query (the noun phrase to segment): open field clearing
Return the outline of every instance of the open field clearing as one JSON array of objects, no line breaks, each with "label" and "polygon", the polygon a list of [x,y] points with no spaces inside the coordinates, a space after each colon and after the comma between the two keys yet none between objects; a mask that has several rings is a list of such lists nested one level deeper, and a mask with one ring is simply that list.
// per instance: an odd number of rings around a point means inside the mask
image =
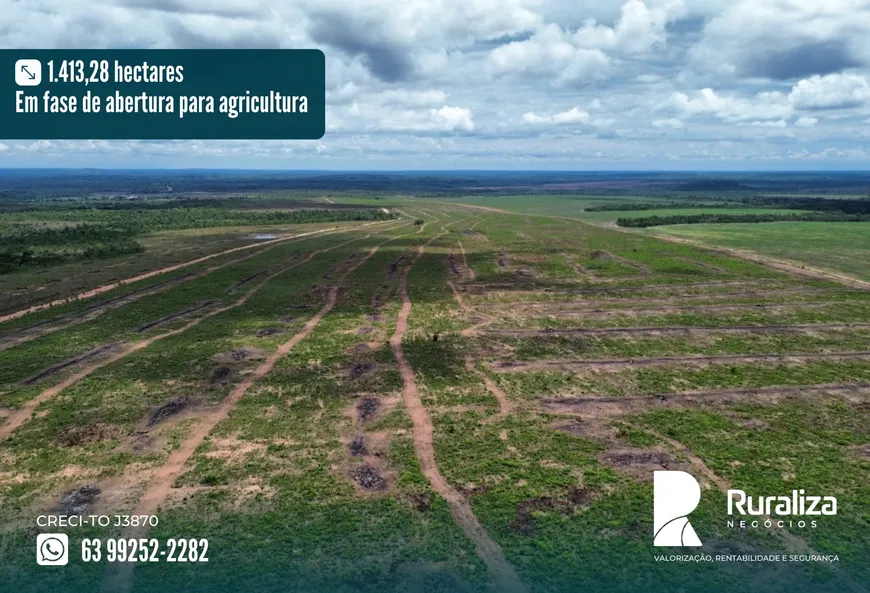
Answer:
[{"label": "open field clearing", "polygon": [[716,247],[724,247],[754,252],[775,258],[804,264],[822,269],[845,274],[870,282],[870,266],[865,265],[870,259],[870,223],[802,222],[780,222],[772,223],[714,225],[679,225],[654,228],[651,232],[690,240]]},{"label": "open field clearing", "polygon": [[[372,199],[331,194],[322,203],[396,208],[401,219],[294,225],[280,230],[282,240],[222,255],[0,323],[0,582],[11,591],[191,592],[506,592],[647,591],[860,592],[869,581],[870,411],[870,291],[824,279],[810,278],[685,244],[554,217],[494,212],[436,200]],[[33,561],[36,516],[49,513],[157,515],[157,526],[88,526],[69,532],[75,555],[82,538],[208,538],[208,563],[73,563],[62,572],[40,571]],[[731,487],[756,495],[789,495],[793,489],[838,497],[837,515],[817,517],[817,526],[729,527],[725,491]],[[653,547],[653,471],[685,470],[700,482],[703,496],[690,521],[704,546],[687,551]],[[113,275],[58,285],[47,300],[16,297],[5,308],[9,314],[241,245],[234,239],[178,254],[174,237],[162,258],[128,261]],[[655,562],[658,553],[838,555],[838,562]],[[30,271],[14,278],[20,290],[42,284]],[[78,263],[50,269],[59,278],[74,274]],[[542,207],[541,215],[570,216],[564,209]]]},{"label": "open field clearing", "polygon": [[[855,278],[864,281],[870,281],[870,273],[865,263],[870,257],[870,222],[823,222],[791,221],[717,224],[677,224],[632,230],[662,237],[690,241],[701,246],[730,249],[749,258],[755,254],[794,264]],[[623,196],[604,196],[537,195],[533,196],[470,196],[459,200],[465,204],[472,204],[480,207],[539,216],[561,216],[586,220],[595,224],[614,225],[617,218],[642,218],[656,216],[696,215],[716,213],[730,215],[799,214],[805,211],[791,209],[749,208],[711,208],[697,207],[681,209],[673,208],[621,211],[585,212],[585,208],[666,201],[662,198]],[[801,194],[793,194],[790,198],[800,198]],[[842,198],[864,198],[857,195]]]}]

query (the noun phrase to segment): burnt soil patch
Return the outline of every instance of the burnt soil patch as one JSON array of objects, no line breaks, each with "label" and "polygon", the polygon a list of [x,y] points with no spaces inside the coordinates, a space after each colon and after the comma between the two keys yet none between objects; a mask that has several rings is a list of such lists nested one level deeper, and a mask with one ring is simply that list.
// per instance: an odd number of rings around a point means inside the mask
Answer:
[{"label": "burnt soil patch", "polygon": [[267,272],[264,270],[248,276],[240,280],[231,287],[228,292],[232,294],[242,286],[261,276]]},{"label": "burnt soil patch", "polygon": [[348,445],[348,451],[351,456],[359,457],[367,455],[369,452],[366,440],[364,436],[357,436],[352,439]]},{"label": "burnt soil patch", "polygon": [[120,349],[122,342],[117,342],[100,346],[81,355],[47,368],[32,376],[22,381],[20,385],[32,385],[47,377],[55,375],[66,369],[89,361],[102,355],[114,352]]},{"label": "burnt soil patch", "polygon": [[187,396],[178,396],[168,401],[154,409],[150,412],[146,423],[148,427],[152,427],[182,412],[193,404],[192,399]]},{"label": "burnt soil patch", "polygon": [[216,367],[212,372],[208,381],[212,384],[216,384],[228,381],[233,374],[233,369],[226,367]]},{"label": "burnt soil patch", "polygon": [[73,515],[82,515],[87,509],[90,503],[94,501],[101,493],[101,489],[95,485],[91,484],[86,484],[77,487],[62,494],[61,499],[58,505],[58,510],[66,514]]},{"label": "burnt soil patch", "polygon": [[273,328],[264,328],[257,331],[256,334],[257,337],[268,337],[274,335],[285,333],[286,330],[283,328],[277,328],[271,327]]},{"label": "burnt soil patch", "polygon": [[72,426],[62,429],[57,436],[56,440],[58,444],[69,447],[86,445],[112,439],[120,436],[122,430],[118,427],[99,422],[85,426]]},{"label": "burnt soil patch", "polygon": [[365,421],[370,420],[376,416],[380,408],[380,403],[378,399],[374,398],[362,398],[357,405],[357,415],[360,421]]},{"label": "burnt soil patch", "polygon": [[164,324],[176,319],[201,310],[210,307],[216,303],[216,300],[210,300],[193,307],[165,316],[141,326],[134,331],[137,333],[141,333],[153,328]]},{"label": "burnt soil patch", "polygon": [[372,373],[377,367],[376,363],[369,361],[357,362],[352,366],[347,375],[349,379],[357,379],[365,375]]},{"label": "burnt soil patch", "polygon": [[350,471],[350,478],[361,487],[367,490],[386,490],[388,486],[387,482],[373,466],[365,464]]}]

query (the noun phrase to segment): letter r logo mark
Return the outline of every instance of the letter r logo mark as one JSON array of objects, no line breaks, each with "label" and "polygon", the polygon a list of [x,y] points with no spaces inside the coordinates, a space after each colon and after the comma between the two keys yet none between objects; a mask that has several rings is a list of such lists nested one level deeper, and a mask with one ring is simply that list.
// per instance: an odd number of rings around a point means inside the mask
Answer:
[{"label": "letter r logo mark", "polygon": [[654,471],[654,546],[700,546],[703,545],[686,517],[699,505],[701,494],[700,486],[693,476],[683,471]]}]

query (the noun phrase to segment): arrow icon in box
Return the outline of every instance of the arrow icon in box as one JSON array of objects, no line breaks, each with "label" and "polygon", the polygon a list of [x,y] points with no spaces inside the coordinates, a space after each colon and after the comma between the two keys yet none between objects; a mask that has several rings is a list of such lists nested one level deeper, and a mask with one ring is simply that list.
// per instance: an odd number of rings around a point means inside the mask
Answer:
[{"label": "arrow icon in box", "polygon": [[15,82],[20,86],[38,86],[41,82],[42,65],[40,61],[35,59],[23,59],[17,61],[15,65]]}]

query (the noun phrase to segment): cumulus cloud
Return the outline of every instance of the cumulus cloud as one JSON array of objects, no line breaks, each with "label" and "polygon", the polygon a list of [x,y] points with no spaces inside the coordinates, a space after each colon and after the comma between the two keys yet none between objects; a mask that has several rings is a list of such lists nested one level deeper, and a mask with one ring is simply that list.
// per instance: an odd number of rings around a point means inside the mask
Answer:
[{"label": "cumulus cloud", "polygon": [[809,109],[841,109],[859,106],[870,103],[870,82],[863,76],[852,74],[833,74],[826,76],[814,76],[808,79],[802,80],[795,85],[789,96],[789,100],[795,107]]},{"label": "cumulus cloud", "polygon": [[604,78],[608,71],[611,59],[599,49],[578,47],[572,38],[557,25],[551,24],[540,30],[528,40],[514,42],[498,47],[489,54],[489,61],[492,71],[497,75],[529,75],[533,77],[550,77],[554,83],[589,82]]},{"label": "cumulus cloud", "polygon": [[824,2],[810,2],[803,0],[779,0],[767,2],[752,0],[737,0],[711,19],[704,28],[702,41],[690,52],[698,69],[739,76],[786,80],[837,73],[848,69],[870,64],[870,46],[865,41],[870,33],[870,4],[865,0],[828,0]]},{"label": "cumulus cloud", "polygon": [[522,117],[523,122],[529,124],[584,124],[590,122],[590,113],[575,107],[567,111],[556,113],[552,115],[539,115],[533,112],[527,112]]},{"label": "cumulus cloud", "polygon": [[492,69],[497,75],[510,74],[524,74],[538,77],[551,76],[556,84],[566,84],[595,81],[607,77],[613,58],[643,54],[666,44],[668,24],[685,13],[685,7],[682,0],[668,0],[649,6],[640,0],[629,0],[623,4],[620,16],[614,26],[601,25],[594,19],[588,19],[573,32],[553,22],[539,29],[528,39],[508,43],[493,50],[489,57]]},{"label": "cumulus cloud", "polygon": [[469,109],[460,107],[451,107],[446,105],[438,109],[431,109],[430,112],[434,129],[445,131],[465,131],[470,133],[474,128],[472,113]]},{"label": "cumulus cloud", "polygon": [[749,98],[732,95],[723,95],[710,88],[705,88],[691,96],[682,92],[677,92],[672,95],[667,106],[682,114],[689,116],[702,114],[711,115],[728,122],[738,122],[783,119],[792,115],[793,109],[786,96],[779,92],[763,92]]},{"label": "cumulus cloud", "polygon": [[[284,166],[292,153],[294,166],[436,166],[440,164],[579,166],[601,160],[645,167],[671,163],[727,161],[784,161],[805,150],[806,158],[869,165],[860,148],[867,143],[870,111],[870,3],[866,0],[769,0],[622,0],[615,2],[585,0],[381,0],[303,2],[299,0],[108,0],[86,3],[57,0],[6,1],[0,15],[0,47],[112,47],[175,48],[322,47],[327,57],[327,135],[319,142],[134,142],[5,142],[0,145],[0,167],[40,164],[99,166],[109,165]],[[575,130],[585,133],[579,147]]]}]

